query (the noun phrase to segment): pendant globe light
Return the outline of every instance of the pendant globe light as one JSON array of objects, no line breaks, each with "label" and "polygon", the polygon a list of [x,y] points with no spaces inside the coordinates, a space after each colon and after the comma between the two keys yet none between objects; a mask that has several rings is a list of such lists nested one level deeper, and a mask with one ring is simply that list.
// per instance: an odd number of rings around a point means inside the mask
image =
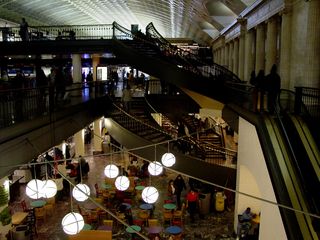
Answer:
[{"label": "pendant globe light", "polygon": [[78,213],[74,212],[71,212],[64,216],[61,223],[62,223],[63,230],[66,234],[70,235],[74,235],[78,233],[83,229],[84,225],[84,220],[82,216]]},{"label": "pendant globe light", "polygon": [[72,195],[77,201],[82,202],[88,199],[90,195],[90,189],[86,184],[82,184],[80,183],[75,186],[72,191]]},{"label": "pendant globe light", "polygon": [[149,163],[148,167],[148,171],[150,175],[156,176],[161,174],[163,170],[163,167],[161,163],[157,161],[156,160],[157,155],[156,154],[156,144],[155,146],[155,151],[154,149],[155,157],[154,155],[155,159],[153,162]]},{"label": "pendant globe light", "polygon": [[33,180],[29,181],[26,187],[26,195],[32,199],[38,199],[43,197],[44,195],[43,191],[44,189],[44,182],[40,180],[36,179],[31,179]]},{"label": "pendant globe light", "polygon": [[81,161],[80,164],[80,180],[81,182],[74,187],[72,192],[72,196],[78,201],[82,202],[88,199],[90,195],[90,189],[86,184],[82,184],[82,176]]},{"label": "pendant globe light", "polygon": [[148,167],[148,171],[151,175],[156,176],[160,175],[162,173],[163,169],[163,167],[161,163],[157,161],[152,161],[154,162],[149,163]]},{"label": "pendant globe light", "polygon": [[116,188],[121,191],[124,191],[128,189],[130,184],[129,178],[125,176],[120,176],[116,178],[115,183]]},{"label": "pendant globe light", "polygon": [[56,183],[52,180],[46,180],[42,183],[44,183],[43,188],[43,197],[46,198],[51,198],[55,196],[57,192],[57,187]]},{"label": "pendant globe light", "polygon": [[155,187],[150,186],[145,188],[144,188],[141,195],[143,200],[147,203],[152,204],[156,202],[159,196],[159,192],[158,191]]},{"label": "pendant globe light", "polygon": [[104,173],[106,177],[111,178],[116,178],[119,174],[119,169],[116,165],[112,164],[112,152],[110,156],[111,160],[111,164],[107,165],[104,170]]},{"label": "pendant globe light", "polygon": [[162,164],[167,167],[170,167],[174,165],[176,161],[176,159],[174,155],[175,154],[170,153],[169,150],[169,141],[168,143],[168,152],[164,154],[163,155],[161,159]]}]

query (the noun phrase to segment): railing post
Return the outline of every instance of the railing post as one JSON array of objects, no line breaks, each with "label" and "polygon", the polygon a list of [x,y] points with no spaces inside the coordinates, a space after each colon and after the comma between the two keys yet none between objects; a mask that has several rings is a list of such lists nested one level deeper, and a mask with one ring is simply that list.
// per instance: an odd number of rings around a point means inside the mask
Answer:
[{"label": "railing post", "polygon": [[294,108],[294,112],[295,114],[299,114],[301,113],[302,99],[302,87],[295,87],[295,93]]}]

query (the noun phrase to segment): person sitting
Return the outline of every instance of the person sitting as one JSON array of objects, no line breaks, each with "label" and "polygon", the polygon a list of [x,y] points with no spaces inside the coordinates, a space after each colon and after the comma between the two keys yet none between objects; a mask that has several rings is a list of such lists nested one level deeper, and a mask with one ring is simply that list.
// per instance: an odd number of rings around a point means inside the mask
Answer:
[{"label": "person sitting", "polygon": [[255,214],[251,212],[251,208],[249,207],[247,207],[245,211],[240,215],[239,216],[239,220],[237,230],[237,235],[242,237],[247,235],[251,227],[251,221],[255,216]]}]

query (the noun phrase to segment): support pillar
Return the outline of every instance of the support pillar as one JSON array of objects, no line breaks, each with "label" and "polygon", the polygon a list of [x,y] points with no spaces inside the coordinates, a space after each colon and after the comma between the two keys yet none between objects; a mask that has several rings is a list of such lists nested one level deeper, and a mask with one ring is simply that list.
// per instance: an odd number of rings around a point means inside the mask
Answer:
[{"label": "support pillar", "polygon": [[102,144],[101,127],[101,118],[100,118],[96,120],[95,120],[93,124],[93,128],[94,134],[93,140],[94,146],[94,150],[99,152],[102,151],[101,142]]},{"label": "support pillar", "polygon": [[72,94],[72,95],[76,96],[80,96],[81,95],[81,87],[80,83],[82,83],[82,70],[81,55],[79,54],[72,54],[72,58],[73,72],[73,83],[75,84],[79,84],[79,86],[78,86],[80,89],[78,92],[73,91]]},{"label": "support pillar", "polygon": [[97,81],[97,68],[100,62],[100,56],[97,54],[93,54],[92,56],[92,60],[93,76],[93,81]]},{"label": "support pillar", "polygon": [[255,71],[257,74],[260,70],[264,70],[265,68],[265,25],[262,23],[258,25],[256,29],[256,48],[255,67]]},{"label": "support pillar", "polygon": [[239,41],[240,40],[236,39],[234,41],[234,50],[233,61],[234,59],[233,70],[234,74],[238,75],[239,74],[238,70],[239,62]]},{"label": "support pillar", "polygon": [[75,156],[77,157],[81,155],[82,156],[86,155],[85,154],[84,141],[84,129],[83,129],[79,131],[75,134],[74,135],[75,151]]},{"label": "support pillar", "polygon": [[266,61],[265,70],[266,74],[270,73],[271,68],[273,64],[277,64],[277,20],[275,17],[269,19],[267,25],[267,29],[266,48]]},{"label": "support pillar", "polygon": [[225,44],[225,67],[228,68],[229,68],[229,61],[230,63],[229,58],[229,44]]},{"label": "support pillar", "polygon": [[281,81],[282,88],[289,89],[291,88],[293,90],[294,86],[290,86],[290,77],[291,55],[291,23],[292,15],[291,10],[290,10],[286,8],[282,13],[281,15],[282,19],[281,24],[281,37],[280,58],[280,68],[279,66]]},{"label": "support pillar", "polygon": [[233,47],[234,43],[235,42],[231,41],[229,43],[229,57],[228,55],[229,60],[229,64],[228,69],[231,71],[233,71]]},{"label": "support pillar", "polygon": [[245,51],[246,51],[245,47],[246,29],[246,20],[244,19],[239,19],[238,22],[239,22],[241,26],[240,27],[239,47],[239,64],[238,75],[241,80],[246,80],[244,77],[244,73]]},{"label": "support pillar", "polygon": [[252,29],[246,33],[245,52],[244,76],[244,80],[248,81],[250,80],[250,76],[252,71],[255,70],[254,63],[255,51],[255,47],[254,30]]}]

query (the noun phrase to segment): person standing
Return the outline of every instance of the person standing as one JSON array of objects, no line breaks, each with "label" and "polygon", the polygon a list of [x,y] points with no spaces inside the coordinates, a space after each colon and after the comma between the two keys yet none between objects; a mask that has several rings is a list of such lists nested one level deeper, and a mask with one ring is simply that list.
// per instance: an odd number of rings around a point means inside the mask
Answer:
[{"label": "person standing", "polygon": [[186,207],[188,210],[190,215],[191,223],[194,223],[195,221],[195,214],[197,213],[198,205],[199,204],[200,204],[199,200],[199,196],[197,192],[195,192],[195,190],[191,188],[189,192],[186,197],[187,202]]},{"label": "person standing", "polygon": [[129,86],[128,86],[123,90],[122,95],[122,100],[124,107],[125,111],[129,112],[130,108],[130,102],[131,104],[132,96],[131,91]]},{"label": "person standing", "polygon": [[20,24],[20,29],[19,33],[22,40],[23,41],[29,41],[29,36],[28,27],[29,27],[27,22],[26,22],[25,18],[22,18],[22,20]]},{"label": "person standing", "polygon": [[271,73],[266,76],[266,89],[268,93],[268,109],[271,114],[273,114],[275,109],[277,97],[280,92],[280,88],[281,82],[280,77],[277,73],[277,67],[274,63],[273,65],[270,72]]},{"label": "person standing", "polygon": [[174,185],[176,190],[176,194],[178,210],[182,209],[181,208],[181,194],[184,189],[186,189],[186,185],[184,180],[181,175],[182,174],[179,174],[174,181]]}]

